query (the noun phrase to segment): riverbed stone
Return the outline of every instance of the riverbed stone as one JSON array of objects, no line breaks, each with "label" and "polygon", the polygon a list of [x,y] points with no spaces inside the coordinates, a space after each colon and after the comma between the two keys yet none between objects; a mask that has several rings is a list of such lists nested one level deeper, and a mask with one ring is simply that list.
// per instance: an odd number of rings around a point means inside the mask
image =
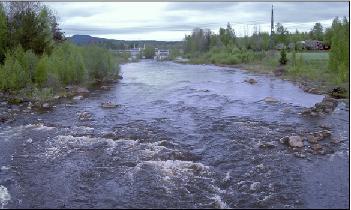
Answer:
[{"label": "riverbed stone", "polygon": [[244,82],[251,84],[256,84],[257,82],[255,79],[251,78],[249,79],[245,79]]},{"label": "riverbed stone", "polygon": [[83,96],[79,95],[74,97],[73,96],[73,100],[82,100],[83,98]]},{"label": "riverbed stone", "polygon": [[250,191],[257,191],[260,187],[261,183],[259,182],[253,182],[250,186]]},{"label": "riverbed stone", "polygon": [[315,151],[320,151],[322,148],[323,147],[319,144],[315,144],[310,147]]},{"label": "riverbed stone", "polygon": [[82,87],[78,87],[74,92],[80,94],[87,94],[91,92],[86,88]]},{"label": "riverbed stone", "polygon": [[79,120],[81,121],[85,121],[92,120],[92,114],[88,112],[81,112],[83,113],[79,113]]},{"label": "riverbed stone", "polygon": [[284,144],[288,144],[289,138],[288,136],[284,136],[286,137],[282,137],[279,141],[280,141],[280,143]]},{"label": "riverbed stone", "polygon": [[101,103],[101,107],[106,108],[116,108],[118,105],[111,102],[103,102],[105,103]]},{"label": "riverbed stone", "polygon": [[304,146],[303,140],[300,136],[294,135],[296,136],[290,136],[289,139],[288,144],[289,142],[289,146],[293,147],[297,147],[299,148]]},{"label": "riverbed stone", "polygon": [[50,104],[48,103],[44,103],[43,105],[42,103],[42,108],[50,108]]},{"label": "riverbed stone", "polygon": [[259,146],[259,148],[264,149],[271,149],[275,147],[275,144],[272,142],[268,142],[266,143],[261,143]]},{"label": "riverbed stone", "polygon": [[267,103],[275,103],[279,102],[276,98],[268,96],[269,97],[267,97],[263,100]]}]

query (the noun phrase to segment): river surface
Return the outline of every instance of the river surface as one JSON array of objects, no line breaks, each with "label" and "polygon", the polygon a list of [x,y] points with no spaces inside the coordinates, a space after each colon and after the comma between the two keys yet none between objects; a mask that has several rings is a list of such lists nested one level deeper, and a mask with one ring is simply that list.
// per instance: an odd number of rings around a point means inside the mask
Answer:
[{"label": "river surface", "polygon": [[[205,65],[187,65],[168,62],[143,61],[122,65],[121,71],[124,78],[107,90],[93,90],[89,97],[76,102],[59,104],[53,111],[41,113],[19,113],[16,120],[0,124],[0,208],[348,208],[349,202],[349,105],[341,101],[332,114],[321,117],[304,117],[298,113],[322,100],[324,96],[306,93],[290,82],[265,75],[251,74],[238,69]],[[337,139],[339,144],[326,143],[328,150],[324,155],[308,153],[301,154],[279,142],[280,138],[288,135],[321,130],[321,126],[326,124],[332,129],[332,138]],[[104,109],[99,105],[108,101],[118,103],[118,108]],[[91,119],[78,119],[82,111],[91,113]],[[265,103],[266,96],[276,98],[279,103]],[[243,81],[252,77],[258,82],[252,85]]]}]

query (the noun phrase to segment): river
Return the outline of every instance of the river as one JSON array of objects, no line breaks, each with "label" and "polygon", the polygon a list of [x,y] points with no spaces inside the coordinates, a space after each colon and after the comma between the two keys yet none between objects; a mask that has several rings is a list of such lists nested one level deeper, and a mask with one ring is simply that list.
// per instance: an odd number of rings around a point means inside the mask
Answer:
[{"label": "river", "polygon": [[[266,75],[253,74],[238,69],[208,65],[187,65],[170,62],[143,61],[122,65],[123,80],[112,86],[110,90],[93,90],[89,97],[71,104],[61,103],[53,111],[41,113],[20,113],[14,121],[0,124],[0,207],[7,208],[320,208],[347,208],[349,203],[349,105],[341,101],[333,113],[323,117],[304,117],[298,113],[322,100],[323,96],[306,93],[290,82]],[[330,126],[333,137],[338,139],[340,143],[329,147],[325,155],[307,153],[298,157],[297,152],[280,143],[279,139],[289,134],[320,130],[323,123]],[[100,104],[107,101],[117,103],[119,107],[112,109],[103,109]],[[91,119],[79,120],[81,112],[91,113]],[[276,98],[279,103],[265,103],[266,96]],[[252,85],[243,81],[252,77],[258,82]],[[268,143],[270,147],[261,147]]]}]

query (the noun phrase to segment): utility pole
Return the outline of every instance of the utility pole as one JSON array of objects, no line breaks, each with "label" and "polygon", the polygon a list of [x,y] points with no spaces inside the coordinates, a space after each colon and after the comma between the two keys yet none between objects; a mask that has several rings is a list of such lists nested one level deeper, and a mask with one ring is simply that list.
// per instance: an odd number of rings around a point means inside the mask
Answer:
[{"label": "utility pole", "polygon": [[274,11],[273,6],[272,4],[271,17],[271,31],[269,44],[269,48],[272,49],[274,48]]}]

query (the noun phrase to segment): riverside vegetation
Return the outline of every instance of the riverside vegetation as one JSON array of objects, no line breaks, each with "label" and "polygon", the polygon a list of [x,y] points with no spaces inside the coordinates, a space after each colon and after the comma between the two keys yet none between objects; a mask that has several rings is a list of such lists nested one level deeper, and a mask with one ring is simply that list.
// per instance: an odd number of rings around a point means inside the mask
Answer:
[{"label": "riverside vegetation", "polygon": [[11,102],[19,101],[21,97],[35,100],[46,101],[51,99],[56,94],[63,91],[65,86],[70,85],[77,85],[87,87],[92,84],[118,78],[119,70],[119,62],[126,58],[117,58],[106,49],[96,46],[78,46],[71,43],[66,40],[57,23],[53,12],[48,7],[36,2],[9,2],[5,3],[0,3],[0,89],[5,95],[18,98]]},{"label": "riverside vegetation", "polygon": [[[275,73],[288,79],[299,81],[305,84],[311,85],[323,91],[335,87],[341,87],[344,91],[343,96],[345,97],[349,91],[349,22],[345,17],[341,21],[337,16],[333,21],[332,26],[323,30],[321,23],[316,23],[310,32],[300,32],[290,33],[280,22],[275,26],[276,30],[272,37],[266,32],[255,32],[252,36],[238,37],[235,35],[235,31],[228,22],[227,28],[220,28],[219,33],[214,33],[207,29],[195,28],[191,35],[185,36],[184,43],[184,56],[190,59],[190,63],[197,64],[238,65],[245,69],[258,72]],[[332,47],[328,52],[313,52],[303,50],[297,43],[298,41],[309,40],[321,40]],[[282,59],[279,51],[271,50],[273,46],[280,45],[287,48],[286,59]]]}]

